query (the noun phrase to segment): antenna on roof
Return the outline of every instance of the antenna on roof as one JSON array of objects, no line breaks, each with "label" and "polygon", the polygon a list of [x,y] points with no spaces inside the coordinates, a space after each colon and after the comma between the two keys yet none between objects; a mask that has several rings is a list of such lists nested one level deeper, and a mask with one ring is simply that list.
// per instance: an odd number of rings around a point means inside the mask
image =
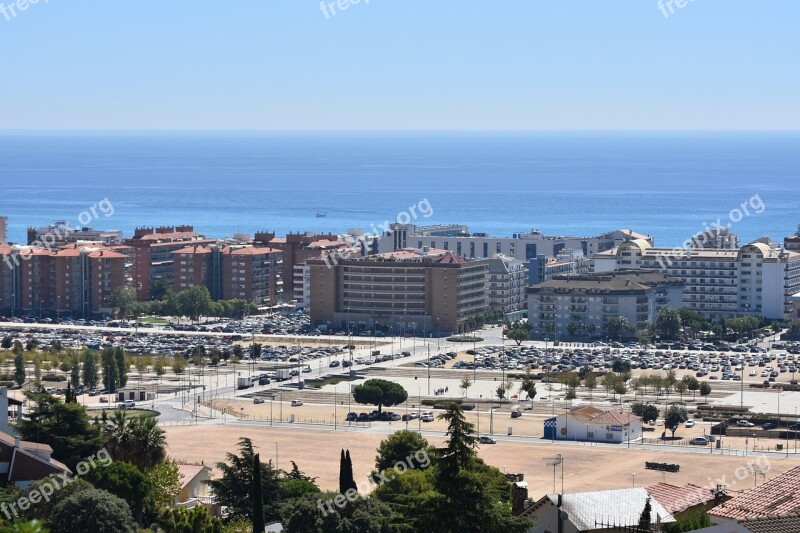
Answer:
[{"label": "antenna on roof", "polygon": [[557,492],[556,491],[556,467],[560,465],[561,467],[561,493],[563,494],[564,490],[563,479],[563,458],[562,454],[558,454],[554,457],[545,457],[544,459],[547,466],[553,466],[553,493]]}]

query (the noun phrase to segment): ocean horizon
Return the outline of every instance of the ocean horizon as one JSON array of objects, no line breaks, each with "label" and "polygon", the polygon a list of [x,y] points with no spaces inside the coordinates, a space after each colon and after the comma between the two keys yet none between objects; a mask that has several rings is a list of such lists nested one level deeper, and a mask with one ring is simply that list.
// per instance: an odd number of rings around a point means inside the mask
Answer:
[{"label": "ocean horizon", "polygon": [[[95,229],[119,229],[128,235],[141,226],[192,225],[199,232],[215,238],[265,230],[283,234],[293,231],[344,232],[353,227],[371,231],[400,216],[418,224],[465,224],[473,231],[501,237],[537,229],[548,235],[593,235],[623,227],[654,236],[657,246],[678,246],[695,234],[721,222],[746,242],[765,235],[777,240],[795,232],[800,222],[800,132],[529,132],[0,132],[0,183],[4,184],[0,216],[8,216],[8,240],[24,243],[27,226],[44,226],[61,219],[77,226],[79,217]],[[113,205],[113,216],[83,216],[105,198]],[[432,213],[427,217],[409,209],[427,200]]]}]

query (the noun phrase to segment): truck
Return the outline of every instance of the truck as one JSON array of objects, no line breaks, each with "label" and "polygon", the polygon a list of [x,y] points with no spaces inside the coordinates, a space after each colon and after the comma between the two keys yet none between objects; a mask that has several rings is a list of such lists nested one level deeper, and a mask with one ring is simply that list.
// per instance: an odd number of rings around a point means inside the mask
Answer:
[{"label": "truck", "polygon": [[253,378],[248,376],[249,377],[238,377],[237,380],[237,388],[241,390],[242,389],[250,388],[254,385],[253,380]]},{"label": "truck", "polygon": [[277,369],[276,371],[275,380],[278,381],[285,381],[291,379],[291,370],[289,369]]}]

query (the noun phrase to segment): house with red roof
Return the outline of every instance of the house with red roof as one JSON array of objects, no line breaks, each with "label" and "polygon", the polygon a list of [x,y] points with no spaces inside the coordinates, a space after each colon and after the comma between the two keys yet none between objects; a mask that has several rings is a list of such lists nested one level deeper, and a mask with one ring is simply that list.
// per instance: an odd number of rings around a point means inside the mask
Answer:
[{"label": "house with red roof", "polygon": [[554,440],[569,440],[612,443],[618,443],[634,441],[642,437],[642,419],[629,411],[618,409],[603,410],[592,406],[575,407],[563,414],[544,420],[544,438]]}]

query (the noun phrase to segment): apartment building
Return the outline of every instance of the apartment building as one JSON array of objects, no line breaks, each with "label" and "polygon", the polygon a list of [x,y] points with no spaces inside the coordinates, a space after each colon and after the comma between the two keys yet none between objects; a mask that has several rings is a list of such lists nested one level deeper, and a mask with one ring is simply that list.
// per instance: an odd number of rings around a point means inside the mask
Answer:
[{"label": "apartment building", "polygon": [[309,259],[309,305],[312,325],[346,329],[348,323],[356,327],[373,328],[395,333],[410,332],[427,335],[440,334],[463,330],[468,319],[488,310],[486,287],[489,270],[488,261],[482,260],[469,262],[451,252],[423,248],[400,250],[389,253],[343,259],[335,263],[321,258]]},{"label": "apartment building", "polygon": [[536,338],[547,336],[557,339],[603,337],[608,335],[607,320],[616,317],[625,317],[638,333],[643,332],[656,318],[658,309],[665,307],[681,307],[684,285],[682,281],[668,278],[658,271],[640,269],[599,274],[595,273],[577,276],[561,276],[527,288],[529,325]]},{"label": "apartment building", "polygon": [[132,282],[139,300],[148,300],[150,285],[153,281],[162,280],[171,286],[175,286],[173,252],[192,246],[207,246],[215,243],[215,240],[206,238],[201,234],[195,232],[193,226],[179,226],[175,227],[143,228],[136,229],[133,237],[125,240],[124,244],[133,250]]},{"label": "apartment building", "polygon": [[126,256],[113,250],[101,247],[85,247],[73,245],[52,251],[43,248],[14,246],[0,249],[4,264],[0,269],[0,308],[16,313],[29,313],[33,314],[56,313],[84,316],[91,314],[108,313],[112,311],[111,295],[116,288],[125,284],[125,268]]},{"label": "apartment building", "polygon": [[652,238],[626,229],[622,229],[591,237],[547,236],[535,229],[530,232],[515,234],[511,237],[492,237],[482,233],[469,233],[465,226],[453,226],[449,232],[446,226],[418,227],[412,224],[397,224],[393,224],[378,243],[378,253],[385,253],[400,249],[429,247],[433,249],[442,249],[469,259],[488,259],[499,253],[517,259],[527,261],[541,255],[548,257],[556,257],[564,250],[568,249],[580,251],[584,257],[590,257],[597,253],[613,248],[626,241],[636,239],[642,239],[652,244]]},{"label": "apartment building", "polygon": [[219,250],[221,273],[219,282],[220,288],[220,297],[225,300],[236,299],[243,299],[264,306],[272,306],[277,304],[282,291],[283,256],[280,250],[264,247],[243,246],[237,247],[229,246]]},{"label": "apartment building", "polygon": [[226,246],[221,247],[216,245],[204,246],[193,245],[173,252],[174,274],[174,291],[180,292],[195,286],[206,286],[214,299],[241,299],[268,306],[277,304],[281,289],[282,253],[278,250],[266,247],[258,247],[246,245]]},{"label": "apartment building", "polygon": [[70,226],[68,221],[57,221],[48,226],[43,226],[38,228],[28,227],[27,234],[27,241],[28,245],[45,245],[51,248],[60,247],[66,244],[84,242],[98,243],[106,245],[116,245],[121,244],[123,240],[121,230],[96,230],[90,227],[82,227],[76,230]]},{"label": "apartment building", "polygon": [[341,244],[337,235],[329,234],[306,233],[291,233],[283,237],[274,237],[270,240],[255,238],[258,244],[282,251],[281,280],[283,289],[283,298],[288,299],[296,299],[302,296],[303,290],[302,277],[298,278],[296,267],[305,265],[307,260],[314,257],[319,257],[330,248],[338,248]]},{"label": "apartment building", "polygon": [[710,320],[726,319],[747,314],[753,314],[769,319],[784,319],[792,316],[792,296],[800,291],[800,253],[786,250],[764,238],[735,249],[719,249],[691,248],[683,249],[655,248],[648,242],[640,240],[629,241],[611,250],[595,255],[593,259],[595,272],[611,272],[622,269],[656,269],[671,277],[682,280],[685,285],[682,306],[699,311]]},{"label": "apartment building", "polygon": [[542,254],[530,259],[527,264],[530,285],[549,280],[557,276],[588,274],[591,270],[591,260],[583,255],[580,251],[565,249],[560,252],[557,257],[548,257]]},{"label": "apartment building", "polygon": [[7,217],[4,216],[0,216],[0,245],[7,244]]},{"label": "apartment building", "polygon": [[[487,292],[489,309],[501,311],[506,314],[520,314],[527,306],[527,300],[526,289],[528,285],[528,272],[525,262],[499,254],[488,260],[489,268],[487,284]],[[513,319],[523,318],[519,316]]]},{"label": "apartment building", "polygon": [[215,251],[209,245],[194,245],[171,252],[174,270],[173,275],[174,280],[173,287],[174,292],[179,293],[195,286],[205,286],[213,296],[218,296],[218,291],[215,281]]}]

